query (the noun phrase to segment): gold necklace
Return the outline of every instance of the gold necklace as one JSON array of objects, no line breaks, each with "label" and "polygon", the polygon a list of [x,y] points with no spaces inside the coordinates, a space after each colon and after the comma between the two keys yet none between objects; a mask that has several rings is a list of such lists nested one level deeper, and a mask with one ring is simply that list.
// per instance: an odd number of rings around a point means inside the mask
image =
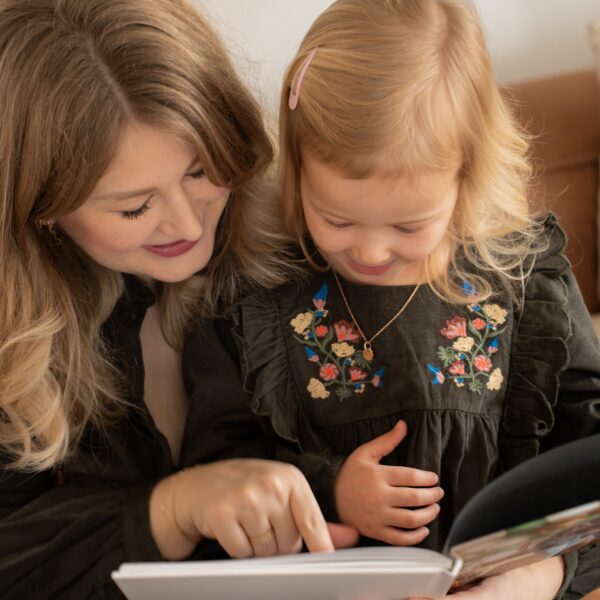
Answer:
[{"label": "gold necklace", "polygon": [[374,357],[374,353],[372,349],[372,341],[376,338],[392,324],[404,311],[410,303],[416,294],[420,286],[420,282],[416,284],[415,287],[408,298],[395,315],[388,321],[372,336],[368,339],[361,328],[354,314],[351,309],[348,301],[338,277],[337,273],[333,270],[334,277],[346,307],[364,342],[362,355],[368,362],[372,361]]}]

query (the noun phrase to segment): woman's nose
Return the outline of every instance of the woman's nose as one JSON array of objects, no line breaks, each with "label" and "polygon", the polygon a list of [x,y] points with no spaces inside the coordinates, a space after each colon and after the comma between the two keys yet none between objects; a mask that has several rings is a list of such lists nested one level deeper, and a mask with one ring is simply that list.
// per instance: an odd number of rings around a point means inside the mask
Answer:
[{"label": "woman's nose", "polygon": [[193,200],[183,188],[179,188],[171,191],[166,199],[166,212],[163,218],[161,229],[164,233],[175,238],[193,241],[197,240],[202,236],[203,230],[202,215],[198,213]]}]

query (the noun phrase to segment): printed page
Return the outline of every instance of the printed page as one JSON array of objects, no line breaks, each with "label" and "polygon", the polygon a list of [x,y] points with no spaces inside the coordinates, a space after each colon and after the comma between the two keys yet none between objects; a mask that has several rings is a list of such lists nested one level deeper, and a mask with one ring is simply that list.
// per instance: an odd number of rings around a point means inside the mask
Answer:
[{"label": "printed page", "polygon": [[549,558],[570,551],[600,542],[600,501],[590,503],[515,527],[454,546],[450,554],[463,560],[463,567],[453,587],[458,587],[466,583]]}]

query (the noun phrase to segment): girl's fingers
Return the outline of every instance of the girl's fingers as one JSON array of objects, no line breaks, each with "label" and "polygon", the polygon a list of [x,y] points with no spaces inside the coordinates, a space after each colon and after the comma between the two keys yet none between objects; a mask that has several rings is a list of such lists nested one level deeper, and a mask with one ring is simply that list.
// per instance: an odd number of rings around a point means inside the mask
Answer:
[{"label": "girl's fingers", "polygon": [[327,522],[327,525],[331,538],[336,549],[343,548],[349,548],[355,546],[358,542],[360,534],[356,528],[352,526],[344,524]]},{"label": "girl's fingers", "polygon": [[426,507],[412,510],[399,508],[395,508],[384,511],[383,518],[387,526],[389,526],[412,530],[425,526],[437,517],[440,509],[438,504],[432,504]]},{"label": "girl's fingers", "polygon": [[417,529],[405,531],[394,527],[387,526],[377,533],[377,539],[392,545],[399,546],[412,546],[420,543],[429,535],[430,531],[425,527],[421,527]]},{"label": "girl's fingers", "polygon": [[426,488],[390,487],[386,490],[385,499],[387,505],[393,507],[424,507],[438,502],[444,497],[444,492],[441,487]]},{"label": "girl's fingers", "polygon": [[384,480],[391,486],[400,487],[430,487],[436,485],[440,479],[436,473],[408,467],[398,466],[381,466]]}]

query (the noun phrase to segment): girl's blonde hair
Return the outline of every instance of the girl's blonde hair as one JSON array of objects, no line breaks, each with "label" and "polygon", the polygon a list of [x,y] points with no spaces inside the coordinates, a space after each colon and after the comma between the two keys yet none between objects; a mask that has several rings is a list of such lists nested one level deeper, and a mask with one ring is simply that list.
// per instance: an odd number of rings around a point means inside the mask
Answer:
[{"label": "girl's blonde hair", "polygon": [[237,77],[221,42],[202,17],[184,0],[3,0],[0,8],[0,246],[2,318],[0,322],[0,449],[15,468],[36,470],[48,468],[65,458],[80,438],[87,423],[98,427],[121,415],[125,405],[119,379],[101,339],[100,329],[124,289],[121,275],[96,264],[64,236],[59,245],[41,224],[73,211],[84,202],[112,160],[124,128],[134,121],[161,128],[193,145],[210,180],[233,191],[218,231],[215,255],[202,274],[182,283],[157,285],[165,336],[174,347],[180,347],[185,330],[196,316],[213,314],[219,304],[233,301],[242,285],[275,285],[284,278],[277,251],[283,243],[282,224],[272,209],[272,188],[265,174],[274,154],[259,109]]},{"label": "girl's blonde hair", "polygon": [[[469,0],[338,0],[320,15],[309,30],[285,76],[280,107],[280,183],[287,231],[300,243],[311,261],[303,243],[307,233],[300,195],[300,173],[304,151],[350,178],[415,174],[424,169],[458,169],[461,184],[459,198],[445,238],[425,262],[428,283],[443,299],[459,303],[472,302],[474,297],[466,298],[462,283],[468,280],[482,300],[491,294],[491,285],[485,278],[470,273],[469,264],[481,270],[503,274],[513,280],[521,278],[520,267],[534,245],[540,229],[529,210],[527,198],[531,169],[528,157],[528,138],[516,125],[498,89],[476,11]],[[316,52],[302,79],[298,106],[292,111],[287,100],[309,55],[316,48]]]}]

